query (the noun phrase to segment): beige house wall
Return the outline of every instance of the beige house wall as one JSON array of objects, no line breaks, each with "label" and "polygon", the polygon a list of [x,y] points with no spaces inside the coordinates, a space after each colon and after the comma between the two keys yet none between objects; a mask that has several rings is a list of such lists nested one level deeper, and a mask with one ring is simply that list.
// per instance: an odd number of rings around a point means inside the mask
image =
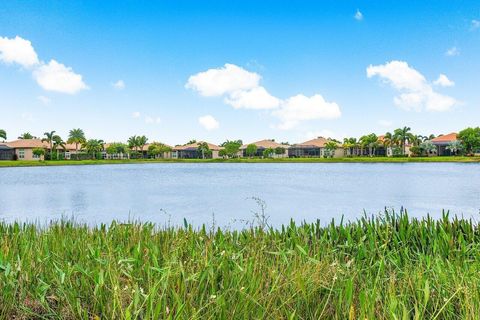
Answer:
[{"label": "beige house wall", "polygon": [[15,153],[17,157],[18,160],[44,160],[44,156],[36,157],[34,157],[32,148],[15,148]]}]

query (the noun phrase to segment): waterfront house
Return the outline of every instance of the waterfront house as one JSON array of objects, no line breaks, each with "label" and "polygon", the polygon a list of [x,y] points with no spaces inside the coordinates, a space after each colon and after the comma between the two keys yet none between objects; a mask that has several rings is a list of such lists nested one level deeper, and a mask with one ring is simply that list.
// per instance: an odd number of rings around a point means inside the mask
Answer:
[{"label": "waterfront house", "polygon": [[0,160],[14,160],[15,158],[15,150],[7,145],[2,143],[1,145],[0,143]]},{"label": "waterfront house", "polygon": [[337,147],[332,154],[327,150],[326,150],[325,146],[330,140],[326,138],[322,137],[318,137],[318,138],[310,140],[304,142],[299,144],[295,144],[289,147],[288,152],[288,157],[330,157],[332,156],[336,158],[343,157],[344,155],[344,150],[338,142]]},{"label": "waterfront house", "polygon": [[5,143],[9,147],[14,149],[15,153],[15,158],[19,160],[43,160],[45,156],[38,156],[33,154],[33,149],[40,148],[47,150],[49,149],[49,144],[39,139],[21,139]]},{"label": "waterfront house", "polygon": [[[254,156],[260,157],[263,156],[263,152],[267,149],[273,149],[274,151],[273,157],[279,158],[284,157],[288,157],[288,150],[289,146],[284,144],[281,144],[276,142],[272,139],[267,139],[263,140],[243,145],[240,147],[239,156],[241,157],[245,157],[249,156],[246,151],[248,145],[252,144],[256,146],[257,150]],[[279,147],[278,151],[282,151],[283,152],[277,154],[275,151]]]},{"label": "waterfront house", "polygon": [[451,151],[447,148],[450,144],[458,140],[457,133],[449,133],[451,134],[441,135],[431,140],[431,141],[437,148],[437,155],[440,156],[448,156],[452,155]]},{"label": "waterfront house", "polygon": [[[201,143],[205,143],[202,141],[197,142],[181,146],[175,146],[172,151],[171,156],[172,158],[183,159],[195,159],[202,158],[201,152],[199,152],[198,148]],[[211,153],[210,155],[205,155],[206,158],[219,158],[219,151],[224,148],[207,142],[207,144]]]}]

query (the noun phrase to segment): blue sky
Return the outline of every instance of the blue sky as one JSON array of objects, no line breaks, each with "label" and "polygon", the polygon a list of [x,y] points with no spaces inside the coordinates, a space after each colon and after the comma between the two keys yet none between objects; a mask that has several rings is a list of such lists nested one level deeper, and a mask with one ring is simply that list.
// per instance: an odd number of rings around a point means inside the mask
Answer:
[{"label": "blue sky", "polygon": [[279,141],[299,142],[318,135],[327,135],[339,138],[374,132],[380,134],[408,124],[416,133],[445,133],[480,124],[480,91],[478,86],[480,67],[480,2],[472,1],[338,1],[15,1],[2,1],[0,7],[0,127],[6,130],[10,140],[26,130],[37,136],[54,129],[65,137],[69,129],[79,127],[84,129],[89,137],[112,141],[125,140],[132,134],[145,134],[151,139],[177,145],[193,138],[219,143],[227,139],[241,139],[247,142],[272,137]]}]

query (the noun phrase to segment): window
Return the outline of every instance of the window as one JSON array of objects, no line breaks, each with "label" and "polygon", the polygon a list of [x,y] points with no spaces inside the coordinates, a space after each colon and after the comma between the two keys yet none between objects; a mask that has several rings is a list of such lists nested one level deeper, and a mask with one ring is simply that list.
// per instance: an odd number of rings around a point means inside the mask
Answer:
[{"label": "window", "polygon": [[33,154],[32,158],[33,156],[33,159],[40,159],[40,156],[35,154]]},{"label": "window", "polygon": [[19,149],[18,154],[18,158],[20,159],[24,159],[25,157],[25,150],[23,149]]}]

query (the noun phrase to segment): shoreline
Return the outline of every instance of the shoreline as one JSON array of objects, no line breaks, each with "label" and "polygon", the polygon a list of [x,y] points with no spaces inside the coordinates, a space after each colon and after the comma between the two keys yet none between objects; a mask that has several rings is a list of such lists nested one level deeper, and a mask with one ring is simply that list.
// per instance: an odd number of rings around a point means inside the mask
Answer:
[{"label": "shoreline", "polygon": [[377,157],[353,158],[288,158],[266,159],[175,159],[143,159],[121,160],[62,160],[40,161],[0,161],[0,168],[13,167],[59,166],[92,165],[123,164],[138,164],[161,163],[447,163],[480,163],[480,156],[470,157],[457,157],[416,157],[402,158]]}]

